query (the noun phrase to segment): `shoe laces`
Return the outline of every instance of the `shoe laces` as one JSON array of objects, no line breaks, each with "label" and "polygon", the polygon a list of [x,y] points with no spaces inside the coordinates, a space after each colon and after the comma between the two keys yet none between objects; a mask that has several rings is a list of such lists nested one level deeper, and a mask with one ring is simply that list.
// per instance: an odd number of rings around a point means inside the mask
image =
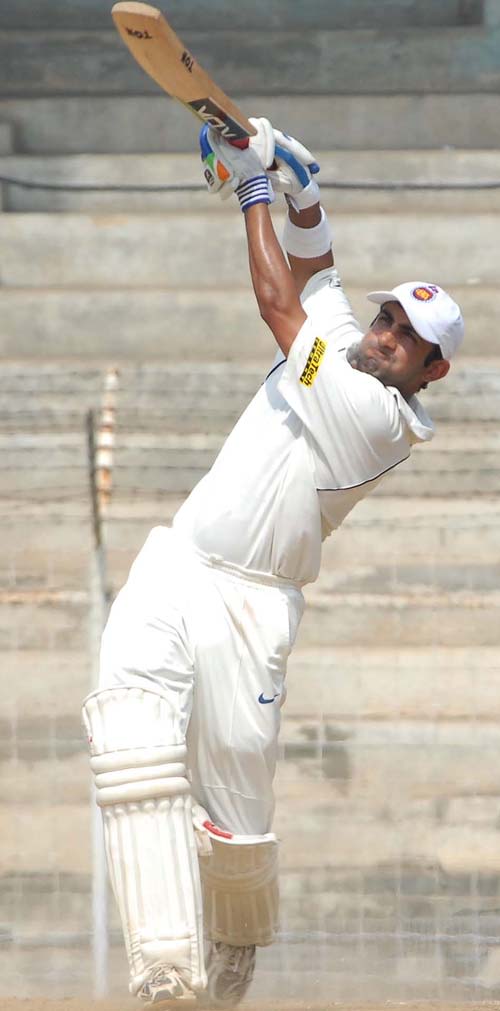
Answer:
[{"label": "shoe laces", "polygon": [[140,995],[145,998],[152,998],[153,1002],[159,990],[164,986],[172,997],[177,996],[183,996],[190,990],[183,981],[177,969],[172,966],[166,965],[161,965],[156,968],[148,980],[143,985]]},{"label": "shoe laces", "polygon": [[244,973],[249,967],[255,949],[253,945],[249,946],[234,946],[225,944],[217,941],[216,946],[217,953],[222,956],[225,966],[228,971],[235,973]]}]

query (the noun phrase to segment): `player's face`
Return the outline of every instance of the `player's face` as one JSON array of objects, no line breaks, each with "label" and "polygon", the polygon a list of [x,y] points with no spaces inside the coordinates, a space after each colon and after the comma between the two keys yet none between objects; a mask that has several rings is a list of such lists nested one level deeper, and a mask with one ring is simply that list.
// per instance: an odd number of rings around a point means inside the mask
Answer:
[{"label": "player's face", "polygon": [[404,397],[408,398],[420,389],[424,383],[436,378],[434,366],[442,366],[444,362],[435,362],[428,366],[424,364],[426,359],[435,346],[419,336],[412,326],[402,306],[397,302],[388,302],[383,305],[368,331],[359,343],[352,346],[348,351],[348,359],[352,367],[372,375],[387,386],[393,386],[399,390]]}]

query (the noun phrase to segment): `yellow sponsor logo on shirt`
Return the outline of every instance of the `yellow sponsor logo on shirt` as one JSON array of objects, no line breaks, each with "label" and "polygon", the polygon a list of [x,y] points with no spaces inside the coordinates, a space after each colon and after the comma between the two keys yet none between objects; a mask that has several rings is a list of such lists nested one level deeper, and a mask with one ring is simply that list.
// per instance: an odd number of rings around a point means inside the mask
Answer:
[{"label": "yellow sponsor logo on shirt", "polygon": [[312,386],[315,380],[324,355],[327,347],[327,342],[316,337],[313,344],[304,369],[300,377],[300,383],[308,387]]}]

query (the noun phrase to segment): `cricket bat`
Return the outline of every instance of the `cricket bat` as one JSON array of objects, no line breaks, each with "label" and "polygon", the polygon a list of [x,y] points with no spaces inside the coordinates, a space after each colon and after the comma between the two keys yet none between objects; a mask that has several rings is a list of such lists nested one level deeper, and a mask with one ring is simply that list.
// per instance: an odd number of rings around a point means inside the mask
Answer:
[{"label": "cricket bat", "polygon": [[216,130],[227,140],[239,147],[248,147],[248,138],[257,132],[242,112],[214,82],[198,63],[170,26],[161,11],[146,3],[123,0],[112,7],[112,17],[120,35],[135,59],[150,77],[167,93],[181,102],[203,122]]}]

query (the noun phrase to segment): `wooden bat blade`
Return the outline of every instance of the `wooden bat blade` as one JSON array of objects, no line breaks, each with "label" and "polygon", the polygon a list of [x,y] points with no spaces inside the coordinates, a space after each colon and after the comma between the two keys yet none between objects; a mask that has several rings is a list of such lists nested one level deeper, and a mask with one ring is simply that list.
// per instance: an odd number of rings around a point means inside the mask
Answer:
[{"label": "wooden bat blade", "polygon": [[201,67],[170,26],[161,12],[149,4],[124,0],[113,5],[112,17],[120,35],[135,59],[150,77],[166,92],[183,103],[201,120],[215,129],[229,141],[243,143],[256,132],[247,118]]}]

